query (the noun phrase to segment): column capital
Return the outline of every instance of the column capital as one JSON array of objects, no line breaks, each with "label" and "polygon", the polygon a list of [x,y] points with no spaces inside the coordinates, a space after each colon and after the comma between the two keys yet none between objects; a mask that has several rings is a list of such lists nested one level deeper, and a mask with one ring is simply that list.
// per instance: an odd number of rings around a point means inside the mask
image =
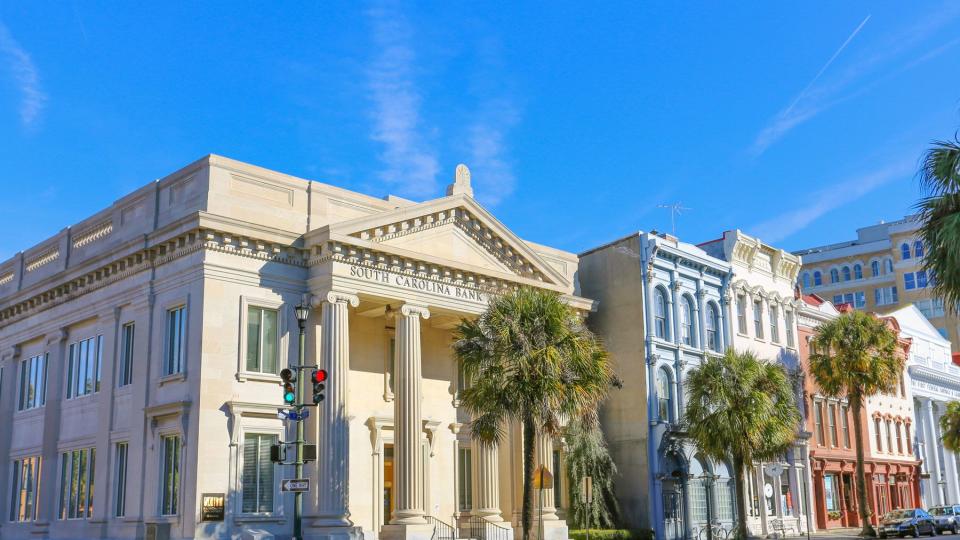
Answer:
[{"label": "column capital", "polygon": [[320,307],[325,302],[333,304],[334,303],[346,303],[353,307],[357,307],[359,304],[359,299],[357,295],[353,293],[343,291],[331,290],[324,294],[312,297],[311,304],[315,307]]},{"label": "column capital", "polygon": [[424,319],[430,319],[430,311],[426,306],[409,303],[404,303],[400,309],[400,313],[405,316],[418,316]]}]

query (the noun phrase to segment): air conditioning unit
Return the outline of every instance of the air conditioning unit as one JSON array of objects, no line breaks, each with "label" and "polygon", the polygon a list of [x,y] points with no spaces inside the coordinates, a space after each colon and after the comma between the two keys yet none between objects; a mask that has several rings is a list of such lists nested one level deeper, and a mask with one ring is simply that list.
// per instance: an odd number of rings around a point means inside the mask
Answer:
[{"label": "air conditioning unit", "polygon": [[170,523],[147,523],[145,526],[144,540],[169,540],[170,536]]}]

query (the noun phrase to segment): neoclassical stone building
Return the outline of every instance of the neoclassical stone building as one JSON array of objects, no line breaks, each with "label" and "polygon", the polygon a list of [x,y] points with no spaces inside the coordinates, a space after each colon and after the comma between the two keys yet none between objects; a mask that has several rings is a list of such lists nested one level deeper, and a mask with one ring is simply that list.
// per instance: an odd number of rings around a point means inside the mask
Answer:
[{"label": "neoclassical stone building", "polygon": [[[789,374],[799,374],[800,365],[797,318],[802,302],[795,294],[795,285],[801,265],[800,258],[736,230],[724,232],[721,238],[699,245],[710,255],[729,262],[732,268],[730,312],[726,315],[731,322],[731,345],[738,351],[752,351],[760,358],[782,364]],[[805,532],[809,523],[807,516],[809,505],[807,489],[808,467],[808,432],[799,429],[800,434],[794,446],[779,459],[768,463],[759,462],[749,472],[746,480],[749,526],[754,533],[764,537],[775,532],[784,531],[798,533]],[[797,404],[802,405],[801,384],[797,383]]]},{"label": "neoclassical stone building", "polygon": [[585,295],[598,301],[600,307],[587,321],[605,341],[624,387],[612,392],[603,410],[602,421],[612,455],[621,473],[616,486],[623,516],[629,526],[654,528],[657,538],[676,539],[694,537],[710,520],[719,521],[729,528],[736,516],[732,464],[713,461],[700,455],[681,429],[685,375],[709,355],[720,355],[731,343],[729,316],[731,265],[669,235],[639,232],[580,254],[580,281]]},{"label": "neoclassical stone building", "polygon": [[[457,400],[464,383],[450,350],[452,326],[484,310],[488,293],[524,284],[560,292],[573,307],[588,312],[594,303],[578,295],[577,256],[520,239],[473,199],[468,170],[461,166],[445,197],[419,203],[394,197],[380,199],[210,155],[124,197],[102,211],[0,264],[0,534],[4,538],[132,538],[155,532],[158,538],[231,538],[253,530],[286,537],[292,530],[293,495],[279,491],[280,479],[293,477],[292,467],[269,463],[270,443],[293,440],[293,430],[276,416],[282,401],[278,372],[297,361],[298,324],[293,307],[306,299],[312,309],[306,323],[306,359],[329,370],[328,396],[307,420],[307,437],[318,444],[318,460],[306,467],[313,489],[304,497],[305,533],[309,538],[432,538],[437,523],[479,521],[487,539],[506,540],[518,518],[521,499],[520,432],[513,427],[500,447],[478,448],[470,442],[469,419]],[[558,484],[545,491],[541,504],[547,539],[566,538],[560,447],[545,436],[537,440],[537,461],[554,471]],[[710,263],[684,281],[708,290],[703,300],[716,301],[719,279]]]}]

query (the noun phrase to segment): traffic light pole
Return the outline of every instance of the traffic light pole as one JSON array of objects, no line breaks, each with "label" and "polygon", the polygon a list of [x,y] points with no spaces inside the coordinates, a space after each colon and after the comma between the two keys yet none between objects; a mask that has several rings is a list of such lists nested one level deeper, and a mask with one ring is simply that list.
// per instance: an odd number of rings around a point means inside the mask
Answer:
[{"label": "traffic light pole", "polygon": [[[304,385],[303,371],[305,362],[305,321],[298,321],[299,327],[299,360],[297,368],[297,378],[296,383],[297,387],[295,408],[300,415],[304,409],[303,399]],[[295,446],[296,450],[295,471],[295,478],[299,479],[303,477],[303,471],[304,427],[302,419],[296,422],[296,437]],[[302,529],[302,492],[294,492],[295,501],[294,510],[294,525],[293,540],[303,540]]]}]

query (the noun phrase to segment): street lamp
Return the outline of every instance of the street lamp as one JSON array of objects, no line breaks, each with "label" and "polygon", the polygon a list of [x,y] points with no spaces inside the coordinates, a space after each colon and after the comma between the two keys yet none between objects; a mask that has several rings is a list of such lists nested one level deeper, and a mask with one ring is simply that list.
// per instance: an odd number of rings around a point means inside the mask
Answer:
[{"label": "street lamp", "polygon": [[[296,393],[298,400],[297,409],[298,413],[303,410],[302,399],[304,389],[303,384],[304,378],[300,372],[305,366],[305,326],[310,313],[310,306],[305,297],[295,307],[295,315],[297,319],[299,329],[298,376],[296,382],[298,389]],[[303,478],[304,425],[300,419],[296,424],[296,445],[295,478],[299,479]],[[293,540],[303,540],[302,529],[302,492],[298,491],[294,495],[295,499],[294,516],[294,527]]]}]

